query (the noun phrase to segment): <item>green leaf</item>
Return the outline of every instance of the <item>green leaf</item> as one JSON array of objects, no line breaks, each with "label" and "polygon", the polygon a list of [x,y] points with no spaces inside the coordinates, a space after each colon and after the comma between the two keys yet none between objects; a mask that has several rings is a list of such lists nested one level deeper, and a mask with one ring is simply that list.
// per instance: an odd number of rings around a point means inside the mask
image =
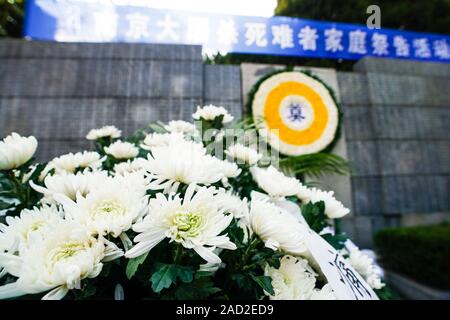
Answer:
[{"label": "green leaf", "polygon": [[199,272],[195,274],[195,278],[193,282],[188,284],[185,283],[180,285],[176,290],[174,294],[176,299],[183,300],[194,300],[205,299],[221,291],[221,289],[216,287],[215,286],[211,276],[205,276],[204,273]]},{"label": "green leaf", "polygon": [[332,246],[336,249],[339,250],[343,249],[345,246],[345,242],[347,241],[348,237],[345,233],[342,233],[334,235],[330,234],[326,234],[322,235],[322,239],[323,238]]},{"label": "green leaf", "polygon": [[96,293],[96,287],[93,285],[90,284],[81,290],[74,290],[73,292],[75,296],[75,300],[84,300],[89,298],[95,295]]},{"label": "green leaf", "polygon": [[323,152],[322,153],[318,153],[295,156],[291,156],[281,159],[280,160],[280,167],[283,171],[292,173],[296,175],[306,175],[314,177],[319,177],[325,174],[332,174],[345,175],[350,172],[350,166],[347,160],[337,155]]},{"label": "green leaf", "polygon": [[152,288],[154,292],[158,293],[162,290],[169,287],[179,279],[185,283],[192,282],[193,278],[194,272],[193,268],[188,266],[182,266],[171,264],[156,263],[156,267],[158,270],[152,276],[150,280],[152,283]]},{"label": "green leaf", "polygon": [[126,275],[128,279],[131,279],[135,274],[136,273],[139,266],[140,265],[145,261],[148,255],[148,252],[140,256],[129,260],[126,269]]},{"label": "green leaf", "polygon": [[326,221],[325,208],[325,203],[322,201],[314,203],[310,202],[301,206],[301,212],[304,217],[310,228],[317,232],[319,232],[328,225]]},{"label": "green leaf", "polygon": [[150,123],[148,126],[153,132],[158,133],[167,133],[168,131],[164,128],[164,124],[162,122],[159,122],[155,123]]},{"label": "green leaf", "polygon": [[4,201],[0,199],[0,210],[5,210],[10,208],[14,206],[14,203],[9,203]]},{"label": "green leaf", "polygon": [[175,265],[177,273],[177,276],[182,282],[187,283],[192,282],[194,273],[194,271],[192,267],[185,266],[181,266]]},{"label": "green leaf", "polygon": [[261,287],[267,292],[271,295],[274,295],[275,293],[272,285],[272,281],[271,277],[267,276],[255,276],[251,274],[250,274],[252,279]]}]

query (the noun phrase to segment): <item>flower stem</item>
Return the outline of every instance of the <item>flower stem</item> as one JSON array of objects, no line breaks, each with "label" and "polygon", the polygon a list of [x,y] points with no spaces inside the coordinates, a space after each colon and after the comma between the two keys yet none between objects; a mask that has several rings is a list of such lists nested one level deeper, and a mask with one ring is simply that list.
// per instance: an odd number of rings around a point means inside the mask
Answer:
[{"label": "flower stem", "polygon": [[9,176],[11,181],[13,182],[15,190],[18,195],[18,198],[20,201],[22,205],[25,199],[26,200],[23,194],[21,184],[17,178],[13,170],[9,170],[8,172],[7,170],[7,175]]}]

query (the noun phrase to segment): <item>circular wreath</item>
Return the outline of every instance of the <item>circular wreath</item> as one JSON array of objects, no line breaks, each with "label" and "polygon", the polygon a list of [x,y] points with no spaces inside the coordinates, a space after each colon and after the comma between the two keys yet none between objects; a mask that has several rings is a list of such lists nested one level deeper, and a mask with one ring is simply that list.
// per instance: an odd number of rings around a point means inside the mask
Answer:
[{"label": "circular wreath", "polygon": [[340,112],[332,90],[320,79],[304,71],[278,71],[261,79],[255,86],[250,95],[249,102],[254,119],[258,126],[258,132],[271,147],[277,149],[280,153],[291,156],[307,154],[330,150],[338,138],[340,122]]}]

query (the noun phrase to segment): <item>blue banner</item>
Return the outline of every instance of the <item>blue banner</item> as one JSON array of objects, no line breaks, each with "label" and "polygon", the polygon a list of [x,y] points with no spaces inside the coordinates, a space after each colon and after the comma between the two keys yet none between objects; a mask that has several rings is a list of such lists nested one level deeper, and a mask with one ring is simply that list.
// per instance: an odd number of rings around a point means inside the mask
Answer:
[{"label": "blue banner", "polygon": [[27,6],[24,36],[31,39],[67,42],[120,42],[202,44],[204,48],[216,51],[255,54],[264,54],[337,59],[359,59],[364,56],[370,56],[444,62],[450,62],[449,36],[445,35],[419,33],[388,29],[373,30],[361,25],[326,22],[284,17],[273,17],[269,18],[186,12],[151,8],[145,6],[144,0],[29,0]]}]

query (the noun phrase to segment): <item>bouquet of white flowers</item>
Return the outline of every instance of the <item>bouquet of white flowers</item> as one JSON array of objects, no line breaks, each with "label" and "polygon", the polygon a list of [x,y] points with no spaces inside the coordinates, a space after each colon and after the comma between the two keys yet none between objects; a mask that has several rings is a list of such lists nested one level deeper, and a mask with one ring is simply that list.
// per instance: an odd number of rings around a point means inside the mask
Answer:
[{"label": "bouquet of white flowers", "polygon": [[95,141],[97,150],[65,154],[46,163],[32,164],[37,142],[34,137],[22,137],[14,132],[0,143],[0,299],[19,297],[50,299],[245,299],[333,299],[342,298],[314,251],[312,239],[320,239],[335,248],[345,263],[353,266],[359,275],[353,282],[363,287],[362,278],[374,289],[382,288],[381,274],[370,258],[355,247],[349,248],[346,235],[334,229],[337,220],[350,212],[331,193],[308,187],[297,178],[286,175],[286,167],[275,163],[272,151],[262,152],[242,141],[242,134],[251,131],[248,125],[226,129],[224,124],[233,121],[232,117],[223,107],[207,106],[197,110],[193,116],[195,123],[172,121],[166,124],[158,122],[136,133],[125,141],[120,130],[112,126],[91,130],[86,138]]}]

